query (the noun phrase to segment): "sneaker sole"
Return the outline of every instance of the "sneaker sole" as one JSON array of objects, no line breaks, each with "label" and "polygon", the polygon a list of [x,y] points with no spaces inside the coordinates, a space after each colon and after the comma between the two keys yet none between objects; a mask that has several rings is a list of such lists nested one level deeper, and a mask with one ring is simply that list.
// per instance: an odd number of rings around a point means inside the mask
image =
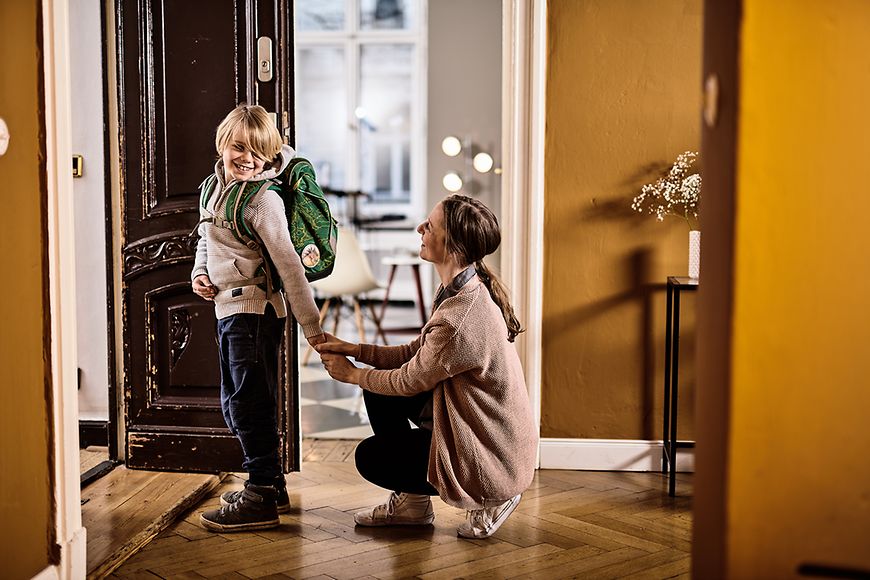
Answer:
[{"label": "sneaker sole", "polygon": [[245,531],[271,529],[280,526],[280,520],[278,519],[268,521],[228,525],[213,522],[205,518],[201,514],[200,521],[203,527],[210,531],[223,532],[228,532]]},{"label": "sneaker sole", "polygon": [[[277,504],[277,511],[279,514],[288,513],[291,508],[291,504]],[[222,496],[220,499],[220,505],[223,507],[227,507],[229,504]]]},{"label": "sneaker sole", "polygon": [[354,516],[354,521],[356,525],[366,527],[377,527],[400,526],[425,526],[432,525],[435,519],[434,514],[432,516],[423,520],[409,520],[401,521],[403,520],[376,521],[366,522],[358,520],[356,516]]},{"label": "sneaker sole", "polygon": [[457,529],[457,536],[469,539],[483,539],[491,537],[495,533],[518,506],[522,497],[520,497],[499,514],[499,517],[494,522],[492,527],[488,532],[475,534],[473,531],[470,533],[463,533],[462,527]]}]

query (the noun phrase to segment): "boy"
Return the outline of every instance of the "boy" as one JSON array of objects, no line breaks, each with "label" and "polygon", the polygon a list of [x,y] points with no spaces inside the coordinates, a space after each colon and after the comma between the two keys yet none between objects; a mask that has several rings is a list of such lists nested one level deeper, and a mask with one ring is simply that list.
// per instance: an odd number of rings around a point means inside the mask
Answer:
[{"label": "boy", "polygon": [[301,262],[292,245],[282,200],[276,191],[265,189],[253,198],[244,211],[245,222],[255,231],[283,284],[283,290],[269,289],[255,279],[262,275],[263,255],[238,241],[224,219],[227,199],[232,188],[255,187],[256,183],[278,175],[294,155],[293,149],[285,145],[265,109],[243,104],[232,110],[217,128],[215,144],[220,157],[215,166],[217,184],[200,212],[199,239],[192,276],[193,292],[205,299],[215,302],[221,366],[221,406],[226,423],[240,441],[244,457],[243,468],[249,474],[244,490],[225,493],[221,498],[222,508],[201,513],[201,522],[208,530],[224,532],[273,528],[279,524],[278,512],[290,509],[286,484],[279,461],[276,393],[278,381],[279,351],[287,313],[285,301],[300,324],[305,337],[312,346],[325,340],[319,321],[319,314]]}]

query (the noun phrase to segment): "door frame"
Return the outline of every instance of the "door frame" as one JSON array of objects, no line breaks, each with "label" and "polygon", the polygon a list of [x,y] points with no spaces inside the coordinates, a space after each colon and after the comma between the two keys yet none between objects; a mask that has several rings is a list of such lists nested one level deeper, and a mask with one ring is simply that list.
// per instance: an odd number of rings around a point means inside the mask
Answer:
[{"label": "door frame", "polygon": [[109,326],[113,331],[111,337],[113,343],[109,345],[110,366],[109,439],[114,441],[116,458],[121,461],[126,461],[126,434],[124,418],[124,397],[119,395],[119,385],[123,385],[124,360],[123,333],[113,330],[123,328],[123,311],[117,306],[122,304],[123,274],[122,235],[123,201],[119,131],[120,121],[118,94],[116,15],[114,9],[114,0],[103,0],[103,44],[105,52],[104,67],[106,90],[105,112],[108,142],[106,160],[108,170],[107,197],[107,213],[110,223],[110,235],[106,237],[110,247],[107,256],[108,266],[111,270],[110,283],[107,293],[113,306]]},{"label": "door frame", "polygon": [[86,571],[86,532],[82,525],[78,442],[79,438],[77,364],[73,185],[69,161],[72,155],[68,1],[62,0],[42,0],[41,4],[44,89],[42,106],[45,124],[44,144],[45,155],[47,291],[49,300],[49,337],[50,378],[51,416],[49,420],[50,444],[47,454],[51,467],[51,485],[53,489],[53,511],[49,520],[54,527],[54,539],[59,549],[51,559],[53,563],[38,574],[34,578],[83,578]]},{"label": "door frame", "polygon": [[[514,306],[527,330],[517,338],[516,344],[523,368],[538,433],[541,421],[543,288],[544,242],[544,159],[546,102],[547,0],[503,0],[502,93],[502,155],[504,170],[502,177],[502,230],[513,234],[502,238],[501,275],[511,292]],[[537,464],[540,468],[540,442]]]}]

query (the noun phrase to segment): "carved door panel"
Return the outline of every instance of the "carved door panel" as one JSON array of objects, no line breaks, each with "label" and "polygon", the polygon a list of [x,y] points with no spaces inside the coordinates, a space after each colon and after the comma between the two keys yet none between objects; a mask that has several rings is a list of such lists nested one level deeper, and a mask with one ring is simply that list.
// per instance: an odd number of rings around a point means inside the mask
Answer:
[{"label": "carved door panel", "polygon": [[[213,305],[192,294],[189,281],[196,241],[187,237],[198,218],[198,186],[215,163],[214,137],[217,124],[238,102],[259,103],[285,122],[290,119],[292,88],[292,0],[117,0],[115,17],[118,54],[118,102],[120,125],[122,195],[124,388],[127,466],[135,468],[188,471],[241,471],[241,452],[238,442],[225,426],[219,403],[219,366]],[[284,470],[298,469],[298,387],[295,322],[290,322],[283,359],[279,407]],[[272,62],[265,65],[258,58],[258,38],[271,38]]]}]

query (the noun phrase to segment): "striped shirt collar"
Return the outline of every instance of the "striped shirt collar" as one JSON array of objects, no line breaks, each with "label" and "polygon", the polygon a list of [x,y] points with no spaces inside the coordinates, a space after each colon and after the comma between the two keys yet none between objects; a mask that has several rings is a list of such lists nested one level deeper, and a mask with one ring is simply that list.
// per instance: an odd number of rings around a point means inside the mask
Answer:
[{"label": "striped shirt collar", "polygon": [[437,309],[443,301],[458,294],[464,285],[476,274],[476,270],[473,265],[469,265],[466,269],[456,275],[450,283],[446,287],[440,286],[438,290],[434,301],[433,310]]}]

